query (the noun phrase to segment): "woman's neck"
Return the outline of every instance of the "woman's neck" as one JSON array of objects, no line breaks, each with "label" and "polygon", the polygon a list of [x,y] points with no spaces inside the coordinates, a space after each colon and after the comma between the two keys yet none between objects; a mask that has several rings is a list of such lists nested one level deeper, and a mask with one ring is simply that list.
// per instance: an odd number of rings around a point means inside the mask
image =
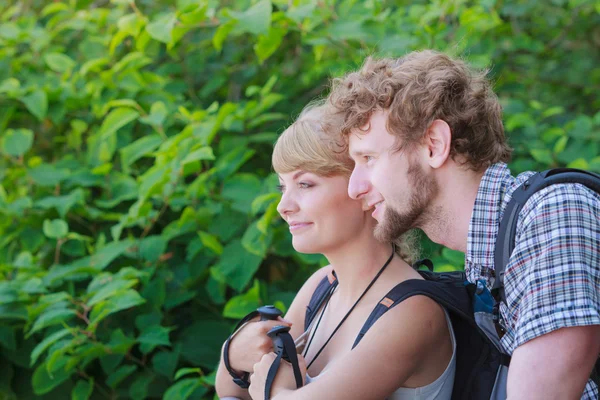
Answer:
[{"label": "woman's neck", "polygon": [[378,241],[373,237],[372,232],[368,232],[368,234],[358,238],[354,241],[348,242],[329,251],[324,254],[332,266],[337,276],[339,284],[339,300],[344,303],[354,303],[363,292],[369,284],[386,262],[390,256],[392,251],[392,245],[387,243],[382,243]]}]

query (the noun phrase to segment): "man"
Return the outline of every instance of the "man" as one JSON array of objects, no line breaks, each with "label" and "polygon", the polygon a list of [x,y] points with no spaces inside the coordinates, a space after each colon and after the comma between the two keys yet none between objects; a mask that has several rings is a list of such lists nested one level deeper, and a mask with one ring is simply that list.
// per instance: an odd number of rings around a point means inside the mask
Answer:
[{"label": "man", "polygon": [[[382,241],[390,241],[411,228],[420,228],[434,241],[450,248],[466,252],[465,269],[470,282],[485,278],[491,288],[493,280],[495,242],[502,213],[514,191],[531,173],[512,177],[507,166],[511,152],[504,135],[500,106],[484,74],[472,70],[464,63],[433,51],[413,52],[399,59],[368,60],[360,70],[335,81],[329,99],[335,110],[335,124],[347,140],[355,166],[349,185],[349,195],[354,199],[366,199],[379,223],[376,233]],[[581,185],[551,185],[535,194],[520,212],[515,249],[506,270],[505,283],[507,303],[501,306],[501,317],[506,328],[501,344],[512,357],[508,378],[508,398],[513,399],[598,399],[598,388],[588,378],[600,352],[600,195]]]}]

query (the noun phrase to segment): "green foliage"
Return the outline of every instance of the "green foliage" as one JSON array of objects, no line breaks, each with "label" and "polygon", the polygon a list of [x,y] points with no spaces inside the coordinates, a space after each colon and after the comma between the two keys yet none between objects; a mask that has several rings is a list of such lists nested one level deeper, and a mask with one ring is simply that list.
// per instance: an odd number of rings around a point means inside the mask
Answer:
[{"label": "green foliage", "polygon": [[[0,398],[151,398],[188,399],[212,398],[220,346],[236,319],[262,303],[288,307],[295,291],[323,259],[294,253],[287,230],[276,216],[277,193],[269,159],[274,139],[306,103],[322,93],[329,77],[357,67],[367,54],[398,56],[415,49],[434,48],[463,56],[478,67],[489,67],[505,112],[505,125],[515,149],[513,171],[568,165],[600,172],[600,101],[595,93],[600,85],[599,59],[600,9],[594,0],[536,2],[508,1],[377,1],[331,0],[131,1],[127,0],[50,2],[34,1],[0,4],[0,312]],[[440,270],[461,269],[464,255],[424,242],[424,249]]]}]

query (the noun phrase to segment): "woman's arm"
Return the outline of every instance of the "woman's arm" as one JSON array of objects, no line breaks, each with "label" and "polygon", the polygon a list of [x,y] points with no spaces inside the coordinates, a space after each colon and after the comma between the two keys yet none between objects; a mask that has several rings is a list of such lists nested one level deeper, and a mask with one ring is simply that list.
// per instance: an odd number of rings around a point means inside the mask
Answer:
[{"label": "woman's arm", "polygon": [[[318,284],[327,274],[331,267],[324,267],[315,272],[305,283],[296,296],[285,316],[285,320],[280,319],[276,321],[252,321],[245,325],[231,340],[229,351],[230,365],[241,377],[243,371],[251,372],[254,364],[259,362],[263,355],[273,351],[271,339],[266,334],[274,325],[291,325],[290,333],[294,339],[303,333],[305,310]],[[218,397],[235,397],[245,400],[250,398],[247,389],[243,389],[234,383],[231,376],[228,372],[221,357],[216,378],[216,389]]]},{"label": "woman's arm", "polygon": [[[438,355],[441,346],[447,345],[449,340],[447,324],[443,310],[432,300],[423,296],[415,296],[406,300],[389,311],[375,323],[356,348],[329,366],[324,374],[310,384],[296,390],[290,365],[283,362],[272,389],[273,399],[291,400],[323,398],[332,399],[381,399],[390,395],[416,374],[426,371],[433,361],[439,363]],[[254,374],[250,388],[250,394],[259,398],[264,391],[264,383],[273,356],[266,355],[254,368]],[[440,373],[445,369],[449,358]]]}]

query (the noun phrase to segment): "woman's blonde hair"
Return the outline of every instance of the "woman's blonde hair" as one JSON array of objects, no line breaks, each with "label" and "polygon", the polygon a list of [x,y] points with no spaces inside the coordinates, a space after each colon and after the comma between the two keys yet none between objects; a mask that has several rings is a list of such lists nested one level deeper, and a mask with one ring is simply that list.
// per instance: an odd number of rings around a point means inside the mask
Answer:
[{"label": "woman's blonde hair", "polygon": [[[349,178],[354,167],[354,162],[348,154],[346,145],[337,140],[335,135],[329,133],[335,122],[333,114],[328,112],[329,104],[322,102],[315,102],[307,105],[295,122],[291,125],[280,135],[275,144],[272,156],[272,162],[275,172],[279,174],[300,170],[327,177],[336,176],[343,176]],[[414,262],[418,256],[418,244],[417,237],[413,231],[409,231],[393,242],[398,255],[408,263]]]},{"label": "woman's blonde hair", "polygon": [[312,103],[305,108],[296,121],[283,132],[275,143],[272,159],[273,167],[277,173],[286,173],[297,170],[301,170],[323,176],[331,176],[340,175],[349,177],[354,167],[354,163],[347,153],[345,146],[336,141],[333,136],[326,133],[327,113],[326,105],[322,103]]}]

